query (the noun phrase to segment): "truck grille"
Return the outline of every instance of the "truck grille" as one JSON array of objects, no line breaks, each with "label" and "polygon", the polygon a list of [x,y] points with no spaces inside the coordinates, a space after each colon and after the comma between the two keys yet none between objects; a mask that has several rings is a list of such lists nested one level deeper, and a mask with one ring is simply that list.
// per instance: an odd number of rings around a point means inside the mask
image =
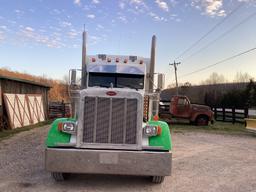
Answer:
[{"label": "truck grille", "polygon": [[94,97],[93,97],[86,96],[84,102],[84,113],[83,136],[83,143],[93,143],[116,144],[137,144],[137,99],[121,98]]}]

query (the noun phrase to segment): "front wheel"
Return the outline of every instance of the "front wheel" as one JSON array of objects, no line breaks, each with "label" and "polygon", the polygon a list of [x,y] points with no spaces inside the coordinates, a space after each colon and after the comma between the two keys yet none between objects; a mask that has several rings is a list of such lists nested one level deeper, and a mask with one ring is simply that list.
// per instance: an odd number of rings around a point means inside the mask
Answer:
[{"label": "front wheel", "polygon": [[152,176],[152,181],[151,179],[152,183],[159,184],[163,182],[165,177],[163,176]]},{"label": "front wheel", "polygon": [[54,180],[58,182],[63,181],[67,179],[69,175],[68,173],[53,172],[51,174],[52,178],[54,178]]},{"label": "front wheel", "polygon": [[207,116],[198,116],[196,120],[196,125],[199,126],[205,126],[209,124],[209,121]]}]

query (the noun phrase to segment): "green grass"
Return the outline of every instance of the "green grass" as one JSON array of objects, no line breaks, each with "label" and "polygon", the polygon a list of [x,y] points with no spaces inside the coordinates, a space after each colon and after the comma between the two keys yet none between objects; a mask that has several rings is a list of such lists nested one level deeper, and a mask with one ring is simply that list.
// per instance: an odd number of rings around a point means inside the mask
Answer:
[{"label": "green grass", "polygon": [[240,123],[235,123],[235,124],[224,122],[214,122],[214,124],[210,124],[207,126],[198,126],[187,124],[170,124],[170,129],[174,132],[194,131],[199,131],[216,133],[239,134],[252,134],[245,129],[245,125]]},{"label": "green grass", "polygon": [[46,125],[50,124],[53,121],[43,121],[45,122],[41,122],[33,125],[23,127],[10,130],[4,130],[0,131],[0,141],[4,139],[6,139],[18,133],[31,130],[31,129],[40,127]]}]

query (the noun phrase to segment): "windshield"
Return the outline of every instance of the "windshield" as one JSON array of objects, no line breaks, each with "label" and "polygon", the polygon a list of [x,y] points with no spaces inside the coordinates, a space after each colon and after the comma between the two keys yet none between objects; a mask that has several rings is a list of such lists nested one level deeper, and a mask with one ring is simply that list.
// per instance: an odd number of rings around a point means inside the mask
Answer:
[{"label": "windshield", "polygon": [[127,74],[105,73],[89,73],[89,87],[97,86],[104,87],[110,87],[112,82],[113,86],[113,87],[122,88],[127,87],[135,89],[143,89],[144,87],[144,75]]}]

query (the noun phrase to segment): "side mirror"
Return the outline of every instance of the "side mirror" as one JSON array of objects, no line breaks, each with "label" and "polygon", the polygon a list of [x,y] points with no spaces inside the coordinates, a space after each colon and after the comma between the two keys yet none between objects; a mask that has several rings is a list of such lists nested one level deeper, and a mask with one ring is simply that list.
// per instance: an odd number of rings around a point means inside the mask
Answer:
[{"label": "side mirror", "polygon": [[74,69],[72,69],[71,72],[70,84],[72,85],[76,85],[76,70]]},{"label": "side mirror", "polygon": [[158,74],[157,89],[160,90],[164,89],[165,81],[165,75],[163,74]]}]

